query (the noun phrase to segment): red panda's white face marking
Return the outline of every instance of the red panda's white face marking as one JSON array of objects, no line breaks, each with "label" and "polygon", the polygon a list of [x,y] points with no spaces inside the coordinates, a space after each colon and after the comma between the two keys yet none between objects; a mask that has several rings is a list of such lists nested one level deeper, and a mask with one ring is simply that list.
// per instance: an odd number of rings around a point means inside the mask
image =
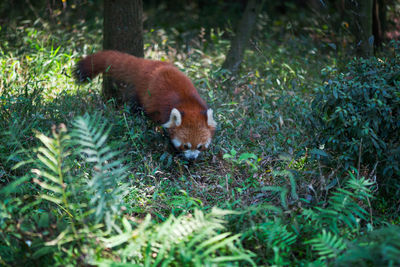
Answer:
[{"label": "red panda's white face marking", "polygon": [[194,118],[195,124],[191,119],[189,114],[185,113],[183,120],[181,114],[175,107],[171,112],[169,121],[162,125],[168,129],[172,143],[177,150],[183,153],[186,159],[192,160],[196,159],[199,155],[201,151],[207,150],[211,142],[213,133],[216,127],[216,123],[213,118],[213,111],[210,109],[207,110],[206,117],[203,115]]},{"label": "red panda's white face marking", "polygon": [[175,138],[173,139],[171,139],[172,144],[173,142],[174,147],[178,149],[180,147],[181,147],[182,144],[181,141]]},{"label": "red panda's white face marking", "polygon": [[184,156],[188,159],[196,159],[200,153],[200,151],[198,150],[188,150],[184,151]]}]

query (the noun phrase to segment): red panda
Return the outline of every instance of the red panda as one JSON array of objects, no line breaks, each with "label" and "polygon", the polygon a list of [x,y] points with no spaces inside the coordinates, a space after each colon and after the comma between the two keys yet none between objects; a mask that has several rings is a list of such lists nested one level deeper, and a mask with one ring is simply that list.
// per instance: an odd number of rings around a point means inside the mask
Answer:
[{"label": "red panda", "polygon": [[206,103],[200,96],[190,79],[170,63],[155,60],[151,60],[140,58],[124,53],[116,51],[106,50],[87,56],[78,62],[75,73],[76,77],[79,82],[84,82],[94,78],[101,73],[123,82],[133,85],[129,92],[123,92],[123,95],[136,98],[139,105],[144,109],[145,113],[150,119],[166,128],[172,143],[177,150],[183,153],[184,157],[190,160],[196,159],[201,151],[208,149],[215,131],[216,123],[213,117],[213,110],[207,107]]}]

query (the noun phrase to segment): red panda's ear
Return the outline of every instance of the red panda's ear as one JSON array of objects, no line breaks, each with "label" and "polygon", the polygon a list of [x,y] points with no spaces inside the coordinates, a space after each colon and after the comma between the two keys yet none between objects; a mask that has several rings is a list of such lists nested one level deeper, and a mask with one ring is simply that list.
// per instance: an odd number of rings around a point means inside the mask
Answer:
[{"label": "red panda's ear", "polygon": [[208,126],[213,127],[215,128],[217,124],[213,118],[213,111],[212,109],[208,109],[207,112],[207,122]]},{"label": "red panda's ear", "polygon": [[172,127],[173,126],[180,126],[182,122],[182,116],[180,112],[175,108],[174,107],[171,111],[170,116],[168,121],[162,125],[163,127],[168,128]]}]

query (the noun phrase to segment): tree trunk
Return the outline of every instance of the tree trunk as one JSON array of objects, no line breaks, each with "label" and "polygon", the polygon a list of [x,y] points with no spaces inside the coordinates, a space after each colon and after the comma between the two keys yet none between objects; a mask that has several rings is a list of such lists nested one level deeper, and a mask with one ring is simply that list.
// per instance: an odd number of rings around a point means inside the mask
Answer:
[{"label": "tree trunk", "polygon": [[244,13],[239,23],[234,37],[231,42],[231,46],[222,67],[229,70],[233,73],[236,73],[239,69],[239,67],[243,59],[243,54],[251,36],[251,34],[256,24],[256,19],[262,5],[262,1],[258,0],[248,0]]},{"label": "tree trunk", "polygon": [[357,37],[357,41],[360,45],[358,46],[357,53],[361,56],[368,57],[373,55],[373,47],[374,41],[372,33],[373,25],[373,0],[358,0],[359,9],[358,16],[357,22],[358,20],[358,30],[355,35]]},{"label": "tree trunk", "polygon": [[[142,0],[104,0],[104,12],[103,35],[103,49],[112,50],[116,50],[134,55],[138,57],[143,57],[144,53],[143,44],[143,25],[142,21],[143,9],[143,5]],[[126,87],[126,85],[120,84],[108,77],[104,77],[103,84],[103,95],[106,99],[115,98],[119,104],[122,100],[121,91],[122,91],[121,86]]]},{"label": "tree trunk", "polygon": [[382,47],[382,44],[384,39],[384,35],[386,28],[386,9],[387,1],[383,0],[374,0],[373,21],[373,34],[375,38],[375,47],[379,47],[378,48]]}]

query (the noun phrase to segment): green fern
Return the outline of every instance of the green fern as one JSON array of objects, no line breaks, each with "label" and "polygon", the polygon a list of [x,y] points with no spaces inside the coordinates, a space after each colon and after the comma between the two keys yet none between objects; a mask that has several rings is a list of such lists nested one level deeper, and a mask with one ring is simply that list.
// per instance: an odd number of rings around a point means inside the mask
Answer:
[{"label": "green fern", "polygon": [[303,214],[311,224],[316,224],[320,227],[327,227],[335,233],[339,233],[344,230],[343,226],[347,227],[350,231],[359,231],[361,221],[369,221],[368,217],[369,213],[362,207],[361,203],[367,205],[368,199],[372,197],[370,187],[374,183],[364,178],[357,178],[350,172],[350,178],[347,182],[344,188],[340,188],[335,191],[329,199],[327,207],[323,208],[319,206],[312,210],[304,209]]},{"label": "green fern", "polygon": [[275,265],[281,266],[289,264],[288,260],[290,252],[293,248],[292,246],[296,243],[297,239],[297,235],[287,229],[287,225],[282,224],[282,222],[278,220],[264,222],[260,227],[260,231],[262,229],[263,237],[267,244],[267,249],[271,252],[267,254],[270,255],[271,263]]},{"label": "green fern", "polygon": [[[223,217],[233,212],[220,210],[214,207],[211,212],[205,215],[199,210],[194,210],[194,215],[175,217],[172,215],[163,223],[156,225],[152,224],[149,216],[146,217],[145,221],[140,224],[137,229],[133,230],[129,223],[124,219],[124,233],[108,239],[102,239],[108,248],[115,248],[127,243],[118,253],[122,262],[144,266],[202,266],[225,265],[236,265],[240,262],[247,262],[247,264],[256,266],[250,257],[255,256],[250,252],[243,249],[239,240],[239,235],[232,235],[228,232],[219,233],[225,229]],[[111,262],[103,259],[95,263],[101,266],[107,266]]]},{"label": "green fern", "polygon": [[[31,171],[39,177],[32,179],[45,191],[40,194],[41,198],[49,201],[55,204],[66,214],[69,219],[69,223],[67,227],[60,227],[62,230],[56,238],[44,244],[47,246],[61,245],[75,240],[79,242],[80,237],[77,229],[78,219],[74,214],[75,207],[74,203],[70,201],[71,193],[69,190],[68,177],[69,169],[68,158],[70,155],[69,149],[70,145],[70,137],[64,124],[62,124],[57,128],[53,126],[52,131],[53,139],[41,133],[37,132],[35,136],[45,145],[37,149],[37,156],[38,160],[37,164],[38,168],[31,169],[33,170]],[[43,247],[37,251],[40,255],[48,253],[51,249]]]},{"label": "green fern", "polygon": [[74,139],[74,144],[76,144],[79,155],[83,158],[90,167],[90,178],[87,184],[86,189],[90,197],[90,205],[95,210],[94,214],[96,222],[104,221],[109,229],[113,224],[112,217],[120,213],[120,204],[123,203],[123,198],[126,193],[126,185],[122,182],[127,176],[127,167],[123,165],[121,160],[115,159],[122,154],[117,151],[113,151],[106,143],[110,129],[102,117],[98,115],[90,116],[87,114],[74,120],[74,128],[71,135]]},{"label": "green fern", "polygon": [[265,235],[267,243],[273,247],[277,247],[281,250],[289,250],[289,247],[296,242],[296,235],[293,233],[287,230],[287,225],[282,225],[281,223],[272,221],[268,223],[265,223],[263,226]]},{"label": "green fern", "polygon": [[[261,246],[265,246],[265,250],[259,250],[265,252],[265,260],[274,265],[281,266],[293,264],[293,260],[298,261],[295,255],[305,255],[316,258],[316,263],[325,264],[329,260],[336,259],[344,253],[348,243],[356,236],[361,233],[362,223],[370,222],[369,213],[365,209],[369,202],[369,198],[372,198],[370,188],[373,183],[364,178],[357,178],[350,173],[350,179],[346,182],[345,186],[334,191],[327,202],[325,207],[316,207],[302,210],[300,214],[287,213],[289,216],[281,212],[277,212],[270,214],[265,222],[254,227],[246,232],[246,238],[259,240]],[[288,190],[282,190],[282,187],[268,187],[267,190],[281,192],[281,203],[284,208]]]},{"label": "green fern", "polygon": [[307,244],[312,244],[314,250],[317,251],[318,255],[319,255],[321,260],[323,260],[333,258],[337,258],[346,248],[345,240],[340,237],[337,235],[330,232],[327,232],[324,228],[321,233],[317,235],[318,236],[304,243]]},{"label": "green fern", "polygon": [[39,177],[32,180],[48,192],[46,193],[42,193],[40,197],[56,204],[70,217],[74,217],[70,211],[70,207],[68,201],[68,197],[66,189],[65,178],[67,174],[68,168],[65,164],[65,159],[69,156],[68,147],[68,141],[70,140],[70,136],[66,134],[67,131],[65,125],[61,124],[57,132],[54,126],[52,130],[53,139],[39,132],[36,133],[36,137],[41,141],[44,146],[38,148],[37,155],[39,168],[32,169],[32,172],[36,174]]}]

